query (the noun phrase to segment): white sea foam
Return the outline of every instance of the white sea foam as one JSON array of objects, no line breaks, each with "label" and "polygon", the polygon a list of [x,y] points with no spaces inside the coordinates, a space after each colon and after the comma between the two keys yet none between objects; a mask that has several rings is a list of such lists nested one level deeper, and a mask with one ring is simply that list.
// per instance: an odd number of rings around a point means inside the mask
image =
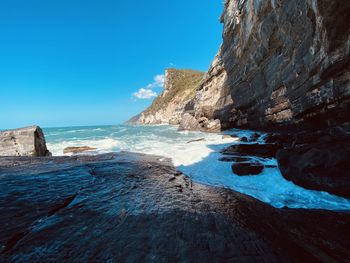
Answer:
[{"label": "white sea foam", "polygon": [[[81,140],[81,139],[52,143],[48,142],[47,147],[51,152],[54,156],[58,156],[63,155],[63,152],[66,147],[91,146],[89,147],[97,148],[96,152],[100,153],[104,153],[108,152],[115,151],[118,146],[120,143],[116,140],[112,138],[103,138],[105,139],[101,139],[93,140],[85,139]],[[65,154],[68,155],[70,154]]]},{"label": "white sea foam", "polygon": [[[339,210],[350,210],[350,200],[332,195],[325,192],[308,190],[298,186],[287,180],[282,176],[278,168],[267,168],[258,176],[238,176],[232,173],[231,163],[217,161],[222,156],[219,152],[222,148],[238,141],[233,138],[223,138],[221,134],[214,134],[195,132],[177,132],[175,128],[170,126],[159,125],[157,126],[130,126],[114,126],[109,128],[103,127],[104,131],[109,131],[105,137],[94,137],[97,130],[85,133],[86,138],[74,139],[69,137],[61,141],[57,137],[53,143],[48,135],[48,148],[55,155],[62,155],[64,148],[72,146],[89,146],[97,148],[99,153],[124,150],[150,154],[154,154],[172,158],[174,165],[197,182],[205,184],[229,188],[256,198],[278,208],[282,207]],[[234,130],[229,132],[241,136],[251,137],[251,131]],[[278,164],[275,159],[258,158],[265,164]],[[191,140],[199,139],[204,137],[204,140],[187,143]]]}]

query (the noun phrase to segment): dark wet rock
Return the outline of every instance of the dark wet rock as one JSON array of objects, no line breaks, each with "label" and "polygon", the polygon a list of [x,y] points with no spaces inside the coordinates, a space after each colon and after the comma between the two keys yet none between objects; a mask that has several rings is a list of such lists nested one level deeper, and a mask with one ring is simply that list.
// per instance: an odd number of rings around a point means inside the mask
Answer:
[{"label": "dark wet rock", "polygon": [[337,136],[326,135],[322,136],[320,141],[310,142],[309,138],[306,139],[307,143],[303,141],[301,136],[290,145],[278,151],[277,155],[277,159],[283,176],[297,184],[310,189],[327,191],[331,193],[343,196],[350,197],[350,161],[350,135],[348,139],[343,138],[339,140],[338,133]]},{"label": "dark wet rock", "polygon": [[248,138],[244,136],[245,137],[241,137],[240,140],[242,142],[248,142]]},{"label": "dark wet rock", "polygon": [[170,182],[176,180],[176,177],[174,176],[170,178],[169,179]]},{"label": "dark wet rock", "polygon": [[222,153],[228,155],[242,155],[246,156],[248,155],[268,158],[275,157],[276,153],[279,148],[278,145],[274,144],[235,144],[237,145],[232,145],[222,150]]},{"label": "dark wet rock", "polygon": [[260,137],[261,135],[258,133],[256,132],[252,134],[249,140],[251,142],[257,141]]},{"label": "dark wet rock", "polygon": [[65,208],[72,203],[75,198],[76,198],[77,194],[78,193],[76,193],[71,196],[70,196],[61,202],[53,206],[51,210],[48,213],[48,215],[49,217],[53,215],[59,211],[60,210]]},{"label": "dark wet rock", "polygon": [[95,148],[87,146],[80,146],[76,147],[66,147],[63,151],[64,154],[70,153],[77,154],[75,153],[80,153],[88,151],[93,151],[98,149],[96,148]]},{"label": "dark wet rock", "polygon": [[198,138],[200,139],[196,139],[188,141],[187,144],[195,142],[204,141],[205,141],[205,138]]},{"label": "dark wet rock", "polygon": [[321,211],[311,211],[295,209],[276,209],[255,199],[226,189],[214,188],[194,183],[186,176],[178,176],[175,180],[169,181],[169,175],[181,174],[176,171],[169,159],[159,163],[159,156],[125,153],[93,156],[51,157],[40,158],[24,157],[0,157],[0,222],[1,226],[0,245],[0,262],[65,262],[69,261],[92,262],[211,262],[219,261],[228,262],[313,262],[317,261],[332,262],[346,262],[350,257],[348,246],[350,239],[348,228],[350,221],[350,214]]},{"label": "dark wet rock", "polygon": [[51,154],[47,149],[44,135],[40,127],[36,126],[27,127],[11,130],[0,131],[0,156],[51,156]]},{"label": "dark wet rock", "polygon": [[265,138],[265,142],[267,143],[271,143],[276,144],[282,147],[283,145],[287,145],[291,144],[294,140],[296,136],[294,135],[296,134],[290,134],[286,133],[282,134],[278,133],[268,133],[266,137]]},{"label": "dark wet rock", "polygon": [[350,197],[349,179],[350,177],[348,160],[350,156],[350,127],[342,126],[338,126],[322,130],[310,131],[305,131],[294,133],[284,133],[280,134],[276,133],[267,135],[266,140],[267,143],[273,143],[279,146],[279,150],[277,154],[277,158],[282,174],[285,178],[294,182],[294,183],[309,189],[321,190],[330,192],[338,195]]},{"label": "dark wet rock", "polygon": [[180,171],[175,171],[174,174],[175,176],[179,176],[184,174]]},{"label": "dark wet rock", "polygon": [[279,166],[275,165],[264,165],[265,168],[276,168]]},{"label": "dark wet rock", "polygon": [[248,161],[252,158],[247,157],[235,156],[224,156],[220,158],[219,157],[219,161],[226,162],[243,162]]},{"label": "dark wet rock", "polygon": [[232,172],[240,176],[252,175],[256,175],[260,174],[263,170],[264,169],[264,165],[260,163],[241,162],[237,163],[232,164]]},{"label": "dark wet rock", "polygon": [[337,143],[344,140],[345,141],[349,139],[350,135],[350,127],[347,128],[343,126],[337,126],[329,128],[320,130],[308,131],[300,131],[289,133],[285,132],[281,133],[268,133],[265,138],[265,143],[274,143],[280,145],[280,147],[292,145],[296,145],[315,144],[322,142],[328,142],[333,141]]}]

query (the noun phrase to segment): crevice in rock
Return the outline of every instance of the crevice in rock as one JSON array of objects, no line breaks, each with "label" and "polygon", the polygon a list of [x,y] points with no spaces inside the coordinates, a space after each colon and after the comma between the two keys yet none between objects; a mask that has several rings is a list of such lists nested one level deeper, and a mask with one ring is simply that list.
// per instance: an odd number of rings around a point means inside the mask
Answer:
[{"label": "crevice in rock", "polygon": [[25,230],[21,232],[19,232],[15,234],[6,242],[5,247],[2,252],[1,254],[4,254],[11,250],[23,237],[29,233],[29,230]]},{"label": "crevice in rock", "polygon": [[49,217],[53,215],[62,209],[66,207],[74,200],[77,195],[77,193],[73,195],[64,200],[62,203],[56,205],[49,211],[48,216]]}]

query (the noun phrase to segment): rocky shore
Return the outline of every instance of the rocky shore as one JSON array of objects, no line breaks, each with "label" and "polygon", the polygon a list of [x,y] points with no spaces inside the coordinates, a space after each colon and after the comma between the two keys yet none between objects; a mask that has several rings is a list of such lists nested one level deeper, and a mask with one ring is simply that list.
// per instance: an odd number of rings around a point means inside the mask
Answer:
[{"label": "rocky shore", "polygon": [[250,157],[272,158],[276,158],[282,174],[285,178],[304,188],[321,191],[326,191],[333,194],[349,198],[350,196],[349,166],[350,152],[350,127],[346,126],[339,126],[313,132],[283,133],[267,133],[263,141],[257,142],[259,135],[251,138],[243,138],[243,142],[228,147],[222,150],[223,157],[219,160],[227,162],[232,162],[232,168],[234,173],[240,175],[249,175],[260,174],[265,166],[260,163],[255,161]]},{"label": "rocky shore", "polygon": [[0,237],[1,261],[6,262],[60,261],[181,262],[348,262],[350,258],[348,247],[350,240],[349,226],[350,215],[346,213],[295,209],[276,209],[254,199],[229,190],[196,184],[175,169],[169,159],[154,156],[122,152],[123,153],[92,156],[58,157],[0,157],[1,178],[0,183],[0,221],[2,228]]},{"label": "rocky shore", "polygon": [[[148,262],[350,262],[350,214],[344,211],[332,212],[320,210],[277,209],[248,196],[223,188],[216,188],[195,183],[188,177],[175,169],[170,160],[163,157],[125,152],[91,156],[52,157],[46,147],[44,135],[38,126],[0,132],[0,258],[0,262],[65,261]],[[292,1],[226,0],[221,20],[223,24],[223,42],[207,73],[190,70],[167,69],[164,91],[148,109],[130,120],[131,123],[152,124],[165,123],[179,125],[179,130],[215,132],[232,128],[252,129],[270,132],[264,139],[258,131],[251,138],[239,137],[239,142],[222,149],[219,160],[231,167],[233,175],[246,176],[259,175],[268,166],[259,162],[259,158],[276,158],[282,174],[285,178],[304,188],[327,192],[350,199],[350,36],[350,1],[298,0]],[[85,146],[65,148],[66,153],[92,152],[96,148]],[[203,140],[199,138],[188,141],[189,146]]]},{"label": "rocky shore", "polygon": [[[220,19],[223,25],[223,42],[208,71],[197,84],[195,95],[175,112],[180,117],[178,122],[180,130],[198,130],[208,132],[215,132],[232,128],[251,129],[275,133],[269,139],[275,152],[271,157],[276,157],[284,177],[305,188],[327,191],[339,195],[349,197],[349,164],[350,149],[349,145],[350,125],[350,21],[347,15],[350,11],[350,2],[342,0],[329,2],[321,0],[272,1],[250,0],[241,1],[234,0],[225,0],[224,10]],[[232,169],[241,174],[251,170],[257,173],[262,169],[261,164],[234,164]],[[245,145],[242,145],[236,152],[244,151]]]}]

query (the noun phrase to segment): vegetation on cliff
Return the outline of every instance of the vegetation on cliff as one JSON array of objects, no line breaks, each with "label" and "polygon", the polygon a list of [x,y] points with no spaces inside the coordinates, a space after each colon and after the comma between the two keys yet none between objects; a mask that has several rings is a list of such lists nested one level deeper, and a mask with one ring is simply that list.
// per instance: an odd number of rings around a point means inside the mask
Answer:
[{"label": "vegetation on cliff", "polygon": [[166,70],[166,75],[165,88],[164,92],[157,97],[153,102],[151,106],[144,111],[145,115],[150,114],[154,114],[159,111],[167,107],[167,105],[171,102],[176,98],[177,101],[187,101],[192,98],[193,98],[196,93],[196,91],[200,84],[204,76],[204,72],[188,69],[179,69],[171,68]]}]

